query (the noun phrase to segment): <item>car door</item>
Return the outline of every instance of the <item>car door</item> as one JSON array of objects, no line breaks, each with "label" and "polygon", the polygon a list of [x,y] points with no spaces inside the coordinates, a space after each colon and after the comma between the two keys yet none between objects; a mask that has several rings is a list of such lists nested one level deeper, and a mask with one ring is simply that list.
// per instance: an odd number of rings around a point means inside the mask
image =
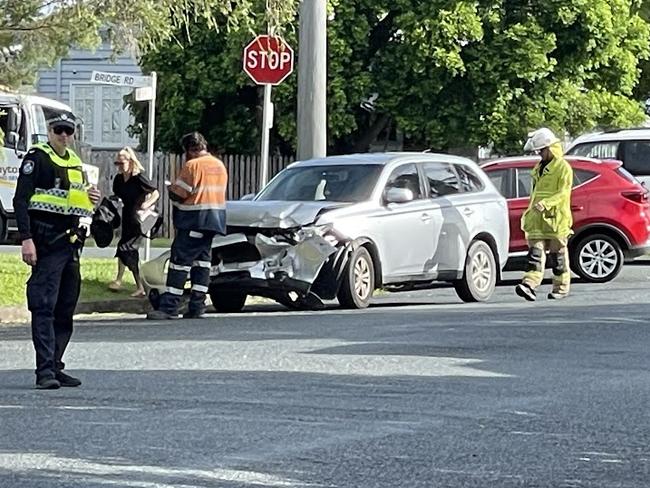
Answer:
[{"label": "car door", "polygon": [[[531,175],[532,167],[520,167],[514,168],[515,174],[515,186],[516,198],[508,199],[510,223],[510,252],[527,251],[527,244],[524,233],[521,229],[521,219],[529,204],[530,194],[532,191],[532,179]],[[588,194],[580,191],[576,192],[572,190],[571,201],[571,209],[573,216],[574,222],[580,221],[587,212],[588,204]],[[573,185],[574,189],[582,183],[587,181],[595,176],[593,172],[578,170],[574,170]]]},{"label": "car door", "polygon": [[571,196],[571,208],[573,220],[573,229],[575,230],[581,227],[589,217],[591,213],[590,208],[590,197],[593,198],[593,192],[583,187],[584,184],[599,176],[597,172],[584,169],[573,169],[573,188]]},{"label": "car door", "polygon": [[453,274],[463,266],[458,263],[464,262],[466,243],[469,237],[465,220],[466,216],[471,216],[476,210],[469,202],[458,200],[461,190],[458,176],[452,164],[445,162],[427,162],[422,165],[430,201],[439,207],[442,219],[436,251],[433,257],[433,264],[438,270],[439,274],[449,273]]},{"label": "car door", "polygon": [[[7,211],[13,211],[13,198],[23,156],[27,148],[28,139],[27,134],[27,120],[25,110],[15,103],[1,103],[0,108],[0,135],[5,135],[0,140],[3,144],[0,148],[0,192],[0,209]],[[4,225],[3,216],[0,214],[0,238],[2,238]]]},{"label": "car door", "polygon": [[527,251],[528,247],[524,232],[521,228],[521,220],[524,213],[528,207],[532,190],[532,173],[533,166],[528,167],[521,167],[513,168],[514,172],[514,198],[508,200],[510,225],[510,252],[518,252]]},{"label": "car door", "polygon": [[436,205],[426,199],[424,187],[415,163],[406,163],[393,169],[387,180],[383,191],[384,199],[389,188],[407,188],[413,193],[413,200],[402,203],[388,203],[384,200],[380,211],[369,216],[373,230],[374,237],[378,244],[384,278],[386,282],[406,281],[417,278],[432,272],[427,266],[433,256],[437,240],[436,226],[440,223],[440,211]]},{"label": "car door", "polygon": [[502,168],[494,169],[487,167],[486,171],[493,184],[507,200],[510,236],[509,247],[509,252],[521,251],[521,245],[525,246],[523,250],[527,250],[527,246],[520,223],[523,213],[527,207],[528,199],[518,200],[516,190],[517,177],[516,168]]}]

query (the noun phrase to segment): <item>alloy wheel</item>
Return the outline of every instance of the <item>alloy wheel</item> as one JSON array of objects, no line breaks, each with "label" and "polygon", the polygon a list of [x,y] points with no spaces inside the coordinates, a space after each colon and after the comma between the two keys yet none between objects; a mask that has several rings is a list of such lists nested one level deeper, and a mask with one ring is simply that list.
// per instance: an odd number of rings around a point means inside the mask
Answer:
[{"label": "alloy wheel", "polygon": [[599,239],[595,239],[586,243],[580,251],[579,258],[579,262],[581,267],[588,276],[598,279],[601,279],[613,273],[617,269],[619,256],[613,245],[607,241]]},{"label": "alloy wheel", "polygon": [[473,257],[471,265],[471,278],[478,292],[484,292],[489,288],[491,283],[493,270],[492,269],[490,260],[486,253],[481,250],[476,253]]},{"label": "alloy wheel", "polygon": [[364,300],[371,294],[371,273],[368,261],[361,256],[355,263],[354,268],[354,289],[355,293],[359,299]]}]

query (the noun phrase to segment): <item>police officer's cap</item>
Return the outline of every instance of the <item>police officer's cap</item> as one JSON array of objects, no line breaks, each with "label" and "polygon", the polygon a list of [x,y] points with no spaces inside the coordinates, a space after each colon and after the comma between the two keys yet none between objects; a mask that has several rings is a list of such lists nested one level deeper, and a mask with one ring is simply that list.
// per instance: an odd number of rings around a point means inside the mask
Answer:
[{"label": "police officer's cap", "polygon": [[53,127],[60,126],[69,127],[74,129],[76,125],[76,118],[71,112],[63,112],[55,114],[47,120],[48,127]]}]

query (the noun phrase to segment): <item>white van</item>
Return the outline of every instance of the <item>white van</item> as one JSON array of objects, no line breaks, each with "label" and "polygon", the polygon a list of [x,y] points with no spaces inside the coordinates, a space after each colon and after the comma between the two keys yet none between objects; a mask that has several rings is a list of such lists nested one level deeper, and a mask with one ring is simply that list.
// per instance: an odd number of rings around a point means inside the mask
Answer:
[{"label": "white van", "polygon": [[[13,199],[22,159],[31,145],[47,141],[47,126],[46,121],[54,114],[66,111],[70,112],[71,108],[67,105],[53,100],[41,97],[0,91],[0,129],[4,135],[4,142],[0,156],[0,241],[6,241],[8,231],[17,231],[14,215]],[[99,172],[96,167],[83,165],[92,180],[97,178]],[[79,124],[77,133],[81,133],[81,124]]]}]

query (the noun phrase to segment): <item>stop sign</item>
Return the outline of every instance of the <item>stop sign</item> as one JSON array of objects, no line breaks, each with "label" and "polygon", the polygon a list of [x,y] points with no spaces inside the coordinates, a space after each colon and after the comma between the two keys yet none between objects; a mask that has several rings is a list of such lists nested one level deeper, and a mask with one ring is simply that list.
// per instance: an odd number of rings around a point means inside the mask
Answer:
[{"label": "stop sign", "polygon": [[278,85],[288,76],[292,73],[294,62],[294,54],[292,49],[282,38],[265,35],[258,36],[246,46],[244,50],[243,69],[257,84],[263,84]]}]

